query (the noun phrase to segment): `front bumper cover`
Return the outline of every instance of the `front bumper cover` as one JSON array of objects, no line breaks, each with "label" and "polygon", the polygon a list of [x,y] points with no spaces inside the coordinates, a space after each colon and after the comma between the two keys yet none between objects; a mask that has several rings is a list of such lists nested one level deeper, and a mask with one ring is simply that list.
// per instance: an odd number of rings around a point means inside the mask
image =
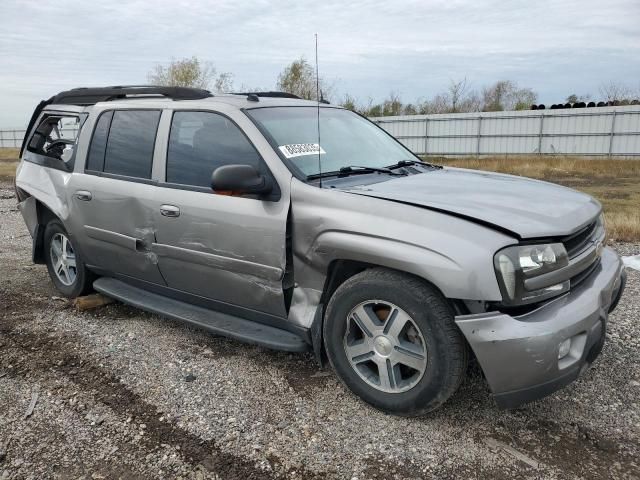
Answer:
[{"label": "front bumper cover", "polygon": [[[624,288],[626,276],[619,256],[610,248],[604,248],[599,267],[579,285],[568,293],[527,314],[515,317],[499,312],[457,316],[455,320],[476,355],[497,403],[500,407],[511,408],[545,396],[572,382],[590,365],[600,352],[604,342],[608,313],[615,308]],[[560,342],[572,338],[570,353],[562,359],[558,359]]]}]

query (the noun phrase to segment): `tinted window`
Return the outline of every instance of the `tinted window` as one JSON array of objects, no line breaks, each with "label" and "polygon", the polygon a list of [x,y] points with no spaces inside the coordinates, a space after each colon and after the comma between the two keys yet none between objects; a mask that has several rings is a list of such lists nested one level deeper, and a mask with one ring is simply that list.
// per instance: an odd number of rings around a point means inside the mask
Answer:
[{"label": "tinted window", "polygon": [[265,174],[265,169],[257,152],[242,132],[232,121],[221,115],[208,112],[175,112],[173,116],[168,149],[166,182],[195,186],[210,187],[212,171],[221,166],[231,164],[248,164],[254,166]]},{"label": "tinted window", "polygon": [[160,111],[114,111],[108,138],[103,172],[141,178],[150,178],[156,133],[160,115]]},{"label": "tinted window", "polygon": [[95,128],[88,155],[87,163],[85,169],[87,170],[102,171],[104,167],[104,162],[108,132],[113,112],[109,111],[102,114],[99,118]]}]

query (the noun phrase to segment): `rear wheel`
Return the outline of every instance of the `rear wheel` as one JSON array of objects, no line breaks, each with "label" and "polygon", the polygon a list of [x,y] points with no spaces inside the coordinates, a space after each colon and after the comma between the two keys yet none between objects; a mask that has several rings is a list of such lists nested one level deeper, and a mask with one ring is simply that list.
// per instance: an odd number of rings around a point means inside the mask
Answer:
[{"label": "rear wheel", "polygon": [[435,288],[419,279],[402,273],[383,269],[370,269],[350,278],[336,290],[328,305],[324,327],[325,347],[330,361],[343,383],[366,402],[386,412],[404,415],[420,415],[437,408],[455,392],[463,377],[467,363],[466,345],[453,320],[453,314],[447,302]]},{"label": "rear wheel", "polygon": [[88,293],[91,289],[93,274],[86,269],[85,265],[71,241],[70,237],[59,220],[52,220],[46,226],[44,235],[45,257],[47,267],[51,278],[58,291],[67,297],[72,298]]}]

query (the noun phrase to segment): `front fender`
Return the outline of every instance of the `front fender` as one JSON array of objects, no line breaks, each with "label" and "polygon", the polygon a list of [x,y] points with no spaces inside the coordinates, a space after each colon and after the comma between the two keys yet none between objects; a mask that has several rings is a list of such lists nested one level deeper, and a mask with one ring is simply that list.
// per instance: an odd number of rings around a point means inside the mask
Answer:
[{"label": "front fender", "polygon": [[[349,260],[372,264],[410,273],[425,279],[440,287],[446,295],[455,298],[464,298],[459,295],[464,291],[469,291],[468,284],[473,281],[473,273],[465,272],[463,267],[451,258],[423,246],[388,238],[384,238],[371,235],[340,231],[328,231],[320,234],[306,256],[309,261],[321,269],[326,270],[331,262],[338,260]],[[453,277],[465,283],[455,286],[456,282],[442,281]]]}]

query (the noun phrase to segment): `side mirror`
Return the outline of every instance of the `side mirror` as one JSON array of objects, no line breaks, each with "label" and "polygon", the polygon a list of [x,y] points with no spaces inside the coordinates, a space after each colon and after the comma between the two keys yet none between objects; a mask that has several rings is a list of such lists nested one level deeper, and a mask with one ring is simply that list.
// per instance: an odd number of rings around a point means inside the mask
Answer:
[{"label": "side mirror", "polygon": [[225,193],[234,195],[243,194],[265,195],[271,193],[272,189],[272,185],[270,181],[259,173],[256,168],[250,165],[232,164],[219,167],[213,171],[211,181],[211,186],[214,191],[220,193]]}]

